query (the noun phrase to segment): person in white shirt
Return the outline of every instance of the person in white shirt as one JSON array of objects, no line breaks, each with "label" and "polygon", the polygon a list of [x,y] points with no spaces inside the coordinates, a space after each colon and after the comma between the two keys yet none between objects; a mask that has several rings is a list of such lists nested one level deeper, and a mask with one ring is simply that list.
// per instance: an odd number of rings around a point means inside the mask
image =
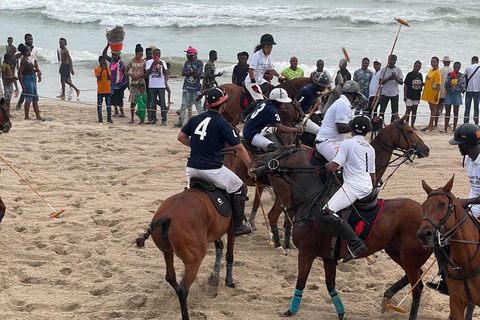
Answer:
[{"label": "person in white shirt", "polygon": [[343,167],[343,178],[344,182],[340,189],[335,193],[322,210],[325,215],[323,219],[327,218],[331,224],[339,223],[339,235],[346,240],[349,248],[349,255],[344,259],[344,263],[367,251],[367,247],[358,237],[348,223],[342,220],[337,214],[340,211],[351,205],[357,200],[361,199],[369,195],[376,184],[375,163],[375,152],[373,148],[365,139],[365,135],[373,129],[370,119],[366,116],[362,114],[355,117],[349,124],[352,134],[352,138],[341,143],[338,153],[331,162],[327,164],[326,168],[328,172],[333,172],[337,171],[339,167]]},{"label": "person in white shirt", "polygon": [[391,122],[395,121],[395,115],[398,111],[399,97],[399,90],[398,85],[403,85],[403,73],[400,68],[395,66],[397,59],[397,55],[391,55],[387,67],[381,69],[380,74],[384,76],[382,83],[379,85],[382,85],[381,89],[380,104],[380,115],[383,119],[388,102],[390,101],[391,105]]},{"label": "person in white shirt", "polygon": [[471,60],[472,64],[465,69],[465,74],[467,81],[465,100],[464,123],[468,123],[469,122],[472,99],[474,103],[474,121],[477,126],[479,122],[479,114],[480,92],[480,67],[478,64],[479,60],[477,56],[473,56]]},{"label": "person in white shirt", "polygon": [[324,156],[326,160],[331,161],[335,156],[342,141],[345,140],[345,134],[350,131],[349,121],[353,119],[352,103],[360,93],[358,84],[352,80],[345,81],[343,88],[343,94],[329,108],[326,113],[316,138],[316,148],[318,152]]},{"label": "person in white shirt", "polygon": [[151,71],[149,72],[148,91],[148,95],[150,102],[151,110],[149,110],[149,117],[151,120],[149,124],[156,124],[156,115],[157,111],[156,104],[156,100],[160,101],[162,126],[166,126],[167,116],[168,111],[165,99],[165,94],[166,88],[165,77],[168,69],[165,61],[161,60],[161,53],[160,49],[156,48],[153,52],[153,59],[146,61],[146,69]]},{"label": "person in white shirt", "polygon": [[381,67],[381,60],[377,58],[377,59],[374,60],[373,65],[374,69],[374,73],[370,82],[369,87],[369,106],[372,113],[376,113],[377,111],[378,106],[379,102],[379,96],[377,96],[374,106],[373,103],[379,87],[379,83],[381,75],[380,71]]},{"label": "person in white shirt", "polygon": [[270,83],[264,79],[264,75],[268,72],[269,75],[279,77],[279,81],[283,80],[283,79],[274,68],[274,66],[272,62],[271,53],[273,49],[273,45],[276,45],[273,36],[269,34],[265,34],[261,36],[260,44],[255,48],[255,52],[250,61],[248,72],[248,74],[245,79],[245,87],[253,98],[257,103],[251,103],[246,109],[241,116],[244,120],[251,113],[258,103],[259,100],[264,100],[264,96],[269,96],[270,90]]}]

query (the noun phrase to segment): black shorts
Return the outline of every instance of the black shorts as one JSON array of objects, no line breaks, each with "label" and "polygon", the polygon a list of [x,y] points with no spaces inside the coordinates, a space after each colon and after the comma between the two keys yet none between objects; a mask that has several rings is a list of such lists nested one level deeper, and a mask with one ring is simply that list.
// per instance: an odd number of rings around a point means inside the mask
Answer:
[{"label": "black shorts", "polygon": [[116,89],[114,90],[111,97],[111,105],[115,106],[119,106],[123,107],[124,92],[125,90],[128,86],[128,82],[121,87],[122,88]]},{"label": "black shorts", "polygon": [[70,76],[70,70],[71,72],[70,65],[68,64],[62,64],[60,67],[60,72],[61,80],[64,81],[68,80],[68,79]]}]

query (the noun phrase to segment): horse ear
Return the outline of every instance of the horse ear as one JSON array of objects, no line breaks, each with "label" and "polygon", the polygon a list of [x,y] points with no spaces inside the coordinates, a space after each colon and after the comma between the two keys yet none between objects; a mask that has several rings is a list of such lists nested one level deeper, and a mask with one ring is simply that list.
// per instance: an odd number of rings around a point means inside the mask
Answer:
[{"label": "horse ear", "polygon": [[423,179],[422,181],[422,186],[423,188],[426,192],[428,194],[432,193],[433,189],[429,186],[428,185]]},{"label": "horse ear", "polygon": [[[408,115],[406,114],[401,118],[399,120],[400,123],[404,123]],[[396,115],[398,118],[398,113]]]},{"label": "horse ear", "polygon": [[452,190],[454,179],[454,174],[451,179],[448,182],[443,188],[444,191],[448,193],[449,192]]}]

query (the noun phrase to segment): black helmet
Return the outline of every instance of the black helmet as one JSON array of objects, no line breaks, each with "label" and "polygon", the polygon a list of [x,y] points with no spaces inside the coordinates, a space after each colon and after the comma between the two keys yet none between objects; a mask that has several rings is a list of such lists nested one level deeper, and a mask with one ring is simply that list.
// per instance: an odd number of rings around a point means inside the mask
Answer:
[{"label": "black helmet", "polygon": [[230,97],[226,91],[223,87],[214,87],[208,91],[206,95],[206,99],[208,107],[216,107],[230,100]]},{"label": "black helmet", "polygon": [[260,42],[261,45],[276,45],[276,44],[272,35],[270,34],[266,34],[262,35]]},{"label": "black helmet", "polygon": [[480,128],[474,124],[467,123],[459,126],[454,133],[454,137],[448,142],[452,145],[468,144],[473,145],[479,144],[480,134]]},{"label": "black helmet", "polygon": [[374,129],[373,128],[370,118],[362,114],[355,116],[354,119],[349,122],[349,125],[352,131],[356,134],[366,135],[369,132]]},{"label": "black helmet", "polygon": [[342,91],[344,92],[342,93],[360,93],[359,88],[359,86],[357,82],[353,80],[349,80],[344,83]]},{"label": "black helmet", "polygon": [[313,82],[318,85],[327,88],[328,86],[329,88],[332,81],[331,76],[326,72],[317,72],[313,77]]}]

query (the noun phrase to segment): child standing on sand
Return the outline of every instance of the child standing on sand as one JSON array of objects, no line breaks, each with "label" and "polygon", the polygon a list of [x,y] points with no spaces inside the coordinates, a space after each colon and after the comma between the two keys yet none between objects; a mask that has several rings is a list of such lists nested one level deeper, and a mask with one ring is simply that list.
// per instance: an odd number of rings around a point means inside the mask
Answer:
[{"label": "child standing on sand", "polygon": [[148,101],[146,92],[145,91],[145,86],[140,86],[139,91],[137,94],[136,100],[138,111],[137,109],[137,114],[140,120],[139,124],[141,125],[144,124],[147,106],[147,101]]},{"label": "child standing on sand", "polygon": [[95,75],[97,79],[97,104],[98,122],[103,124],[102,111],[102,105],[104,98],[107,108],[107,122],[113,123],[111,116],[111,92],[110,81],[111,73],[107,65],[107,60],[103,55],[98,58],[100,66],[95,69]]}]

